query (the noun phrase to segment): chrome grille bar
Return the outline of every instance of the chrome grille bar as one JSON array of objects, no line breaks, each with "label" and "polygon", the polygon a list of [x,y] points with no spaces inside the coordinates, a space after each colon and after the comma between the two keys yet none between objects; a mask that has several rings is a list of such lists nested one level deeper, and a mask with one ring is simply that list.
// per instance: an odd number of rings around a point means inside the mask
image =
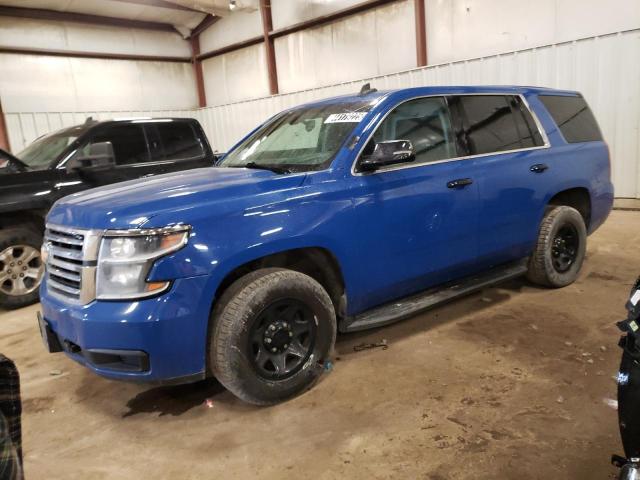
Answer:
[{"label": "chrome grille bar", "polygon": [[102,237],[103,231],[78,229],[53,225],[46,225],[43,248],[47,251],[46,259],[46,277],[47,287],[51,294],[68,303],[85,304],[95,299],[95,271],[99,244]]}]

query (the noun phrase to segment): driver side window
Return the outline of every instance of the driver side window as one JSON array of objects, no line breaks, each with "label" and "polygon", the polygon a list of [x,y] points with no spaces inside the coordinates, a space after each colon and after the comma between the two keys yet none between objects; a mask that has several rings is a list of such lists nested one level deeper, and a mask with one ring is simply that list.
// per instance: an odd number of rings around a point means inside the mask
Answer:
[{"label": "driver side window", "polygon": [[395,108],[381,123],[373,136],[373,141],[368,144],[365,151],[372,150],[376,143],[383,141],[398,140],[411,140],[416,156],[415,163],[427,163],[456,157],[455,136],[452,127],[448,108],[444,97],[427,97],[408,101]]}]

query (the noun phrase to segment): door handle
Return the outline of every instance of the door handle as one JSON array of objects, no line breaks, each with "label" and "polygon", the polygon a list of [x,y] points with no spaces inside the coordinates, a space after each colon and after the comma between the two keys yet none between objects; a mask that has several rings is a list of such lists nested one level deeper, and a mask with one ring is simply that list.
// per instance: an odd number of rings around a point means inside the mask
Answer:
[{"label": "door handle", "polygon": [[447,187],[450,188],[461,188],[472,184],[473,180],[469,178],[465,178],[461,179],[458,179],[450,181],[447,183]]},{"label": "door handle", "polygon": [[542,173],[548,169],[549,169],[549,166],[546,164],[536,164],[530,167],[530,171],[534,173]]}]

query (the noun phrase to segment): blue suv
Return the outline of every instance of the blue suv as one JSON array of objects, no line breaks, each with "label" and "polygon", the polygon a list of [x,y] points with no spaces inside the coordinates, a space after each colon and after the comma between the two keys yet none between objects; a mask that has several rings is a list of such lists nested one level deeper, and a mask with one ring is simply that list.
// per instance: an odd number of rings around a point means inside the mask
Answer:
[{"label": "blue suv", "polygon": [[574,282],[584,261],[586,238],[606,220],[613,202],[608,148],[583,97],[577,92],[528,87],[429,87],[380,92],[365,86],[359,94],[329,99],[291,109],[274,116],[238,143],[215,167],[157,176],[76,193],[58,201],[48,215],[43,255],[47,277],[41,288],[40,329],[50,352],[61,351],[100,375],[121,380],[179,383],[213,376],[238,397],[256,404],[273,404],[308,389],[321,373],[333,347],[337,331],[348,332],[387,324],[468,292],[524,274],[536,284],[558,288]]}]

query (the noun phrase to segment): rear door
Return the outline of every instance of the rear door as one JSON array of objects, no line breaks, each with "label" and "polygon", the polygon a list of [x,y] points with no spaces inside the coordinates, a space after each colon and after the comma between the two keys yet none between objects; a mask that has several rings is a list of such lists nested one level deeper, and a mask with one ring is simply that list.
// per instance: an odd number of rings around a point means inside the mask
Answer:
[{"label": "rear door", "polygon": [[536,238],[550,175],[554,173],[549,160],[546,137],[523,98],[518,95],[487,94],[453,96],[449,98],[456,120],[461,127],[459,131],[467,155],[471,157],[477,166],[476,175],[479,191],[478,252],[478,264],[482,269],[525,257],[529,254]]},{"label": "rear door", "polygon": [[145,125],[150,146],[152,160],[163,164],[165,171],[174,171],[213,166],[214,160],[201,130],[195,122],[187,120],[175,120],[159,120]]}]

